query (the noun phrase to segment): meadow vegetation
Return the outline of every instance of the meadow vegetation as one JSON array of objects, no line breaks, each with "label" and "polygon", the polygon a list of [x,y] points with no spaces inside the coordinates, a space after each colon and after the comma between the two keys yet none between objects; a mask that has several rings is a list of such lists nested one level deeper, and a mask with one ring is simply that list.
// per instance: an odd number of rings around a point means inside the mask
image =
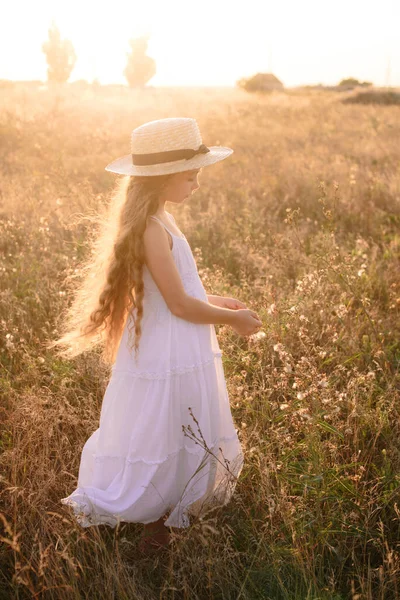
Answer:
[{"label": "meadow vegetation", "polygon": [[[18,87],[5,89],[0,100],[0,227],[1,231],[0,378],[1,403],[0,598],[149,600],[153,599],[390,600],[400,598],[400,420],[399,385],[400,115],[398,107],[343,104],[335,93],[308,92],[249,95],[242,90],[121,90],[25,89]],[[142,557],[136,548],[143,526],[125,523],[114,530],[104,526],[82,529],[60,500],[75,489],[82,445],[97,427],[101,403],[110,373],[95,351],[67,362],[45,350],[45,343],[57,335],[58,318],[70,300],[70,287],[88,250],[92,223],[83,217],[105,208],[117,177],[103,170],[114,157],[129,153],[130,130],[147,120],[175,116],[196,117],[206,144],[233,147],[232,157],[203,171],[198,192],[181,206],[168,205],[191,245],[207,293],[237,297],[261,315],[265,336],[251,339],[237,336],[228,326],[217,326],[233,414],[245,455],[245,465],[230,504],[211,511],[185,531],[176,532],[171,549],[156,557]]]}]

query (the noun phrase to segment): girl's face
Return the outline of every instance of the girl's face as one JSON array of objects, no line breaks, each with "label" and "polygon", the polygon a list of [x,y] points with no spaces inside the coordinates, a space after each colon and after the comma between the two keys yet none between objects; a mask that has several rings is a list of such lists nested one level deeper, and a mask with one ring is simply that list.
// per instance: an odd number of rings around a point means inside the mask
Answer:
[{"label": "girl's face", "polygon": [[197,169],[195,170],[187,171],[174,174],[169,181],[169,185],[165,191],[165,199],[169,202],[180,204],[199,188],[198,176],[202,169]]}]

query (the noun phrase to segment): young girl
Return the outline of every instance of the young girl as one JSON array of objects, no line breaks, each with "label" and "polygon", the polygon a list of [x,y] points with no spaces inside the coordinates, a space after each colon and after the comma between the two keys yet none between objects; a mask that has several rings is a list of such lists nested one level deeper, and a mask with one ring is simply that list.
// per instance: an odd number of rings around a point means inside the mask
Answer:
[{"label": "young girl", "polygon": [[114,528],[119,521],[145,523],[141,549],[146,550],[146,540],[162,546],[169,542],[169,527],[188,527],[190,514],[200,516],[207,507],[228,503],[243,465],[243,455],[231,415],[221,356],[214,324],[228,324],[242,337],[255,333],[262,324],[255,312],[236,299],[207,294],[201,282],[190,246],[170,213],[165,210],[165,203],[182,204],[197,189],[200,169],[224,159],[234,151],[229,148],[204,146],[196,120],[189,118],[168,118],[146,123],[132,131],[131,153],[110,163],[105,170],[125,175],[109,207],[109,215],[85,269],[86,274],[65,317],[63,335],[49,346],[66,346],[61,355],[71,357],[102,342],[104,360],[112,366],[112,373],[102,403],[99,427],[88,439],[82,450],[77,489],[60,501],[72,507],[79,523],[84,527],[104,523]]}]

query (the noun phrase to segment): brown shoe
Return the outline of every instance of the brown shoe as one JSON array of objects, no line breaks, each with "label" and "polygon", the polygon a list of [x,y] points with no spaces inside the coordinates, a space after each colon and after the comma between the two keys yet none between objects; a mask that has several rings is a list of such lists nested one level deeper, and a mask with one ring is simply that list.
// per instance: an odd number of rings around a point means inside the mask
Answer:
[{"label": "brown shoe", "polygon": [[168,546],[170,541],[170,534],[167,527],[164,525],[165,515],[157,521],[145,524],[143,534],[139,544],[139,550],[147,554],[152,553]]},{"label": "brown shoe", "polygon": [[141,539],[140,538],[138,549],[143,553],[147,555],[153,554],[159,551],[168,547],[170,542],[170,534],[168,530],[164,531],[144,532]]}]

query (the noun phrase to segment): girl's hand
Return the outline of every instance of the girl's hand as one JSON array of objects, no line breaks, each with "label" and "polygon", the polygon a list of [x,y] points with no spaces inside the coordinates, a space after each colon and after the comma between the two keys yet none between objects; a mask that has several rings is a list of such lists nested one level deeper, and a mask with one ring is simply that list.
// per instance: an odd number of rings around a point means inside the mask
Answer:
[{"label": "girl's hand", "polygon": [[238,309],[232,316],[232,321],[231,326],[234,331],[238,334],[242,336],[249,336],[255,334],[259,330],[262,325],[262,322],[255,311],[248,309]]},{"label": "girl's hand", "polygon": [[230,297],[221,297],[222,302],[222,306],[223,308],[227,308],[232,310],[245,309],[247,308],[245,304],[242,302],[234,298]]},{"label": "girl's hand", "polygon": [[224,303],[224,308],[229,308],[232,310],[239,310],[239,308],[247,308],[247,306],[243,303],[245,302],[240,302],[240,300],[236,300],[236,298],[227,298],[223,297]]}]

